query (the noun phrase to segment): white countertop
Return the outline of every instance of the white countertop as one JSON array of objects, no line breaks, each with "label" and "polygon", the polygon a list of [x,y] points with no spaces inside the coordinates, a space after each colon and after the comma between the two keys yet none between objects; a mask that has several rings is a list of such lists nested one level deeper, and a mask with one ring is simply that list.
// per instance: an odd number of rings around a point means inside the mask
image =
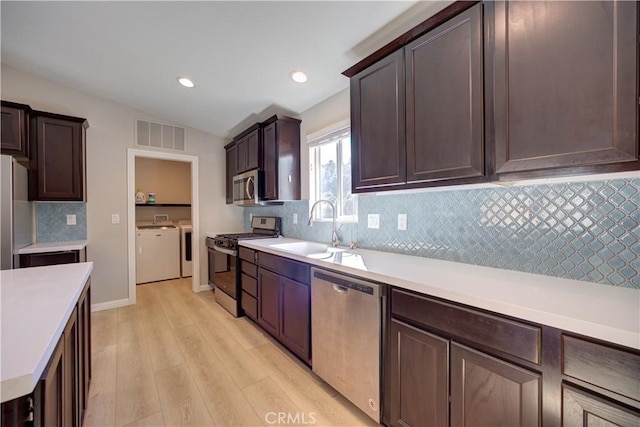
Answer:
[{"label": "white countertop", "polygon": [[37,243],[29,245],[18,250],[18,254],[30,254],[63,251],[80,250],[84,249],[87,245],[87,240],[79,240],[77,241],[51,242],[43,243]]},{"label": "white countertop", "polygon": [[456,302],[599,339],[640,350],[640,290],[591,283],[587,282],[419,257],[361,249],[349,250],[338,259],[314,259],[272,248],[272,244],[300,241],[288,238],[241,241],[239,245],[301,261],[318,266]]},{"label": "white countertop", "polygon": [[0,271],[1,327],[0,398],[2,403],[33,392],[58,342],[70,316],[93,269],[93,262],[88,262]]}]

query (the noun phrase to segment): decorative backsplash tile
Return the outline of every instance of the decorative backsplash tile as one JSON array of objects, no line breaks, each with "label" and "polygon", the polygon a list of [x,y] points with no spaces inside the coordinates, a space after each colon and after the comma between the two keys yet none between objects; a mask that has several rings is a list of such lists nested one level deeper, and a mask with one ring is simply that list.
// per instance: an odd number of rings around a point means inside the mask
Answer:
[{"label": "decorative backsplash tile", "polygon": [[[36,202],[36,214],[37,226],[36,239],[37,243],[82,240],[86,240],[87,236],[86,203],[54,203]],[[67,225],[67,215],[76,215],[76,225]]]},{"label": "decorative backsplash tile", "polygon": [[[362,248],[426,257],[593,282],[610,285],[640,288],[640,178],[552,184],[388,194],[358,196],[359,223],[339,225],[338,234],[342,245],[347,245],[352,239]],[[279,206],[245,208],[245,227],[249,229],[249,215],[277,215],[283,218],[283,236],[330,243],[331,223],[314,223],[313,228],[307,225],[309,201],[298,201]],[[380,214],[380,229],[367,229],[367,216],[370,212]],[[397,216],[400,212],[408,214],[408,231],[397,231]],[[298,224],[292,224],[293,213],[298,213]]]}]

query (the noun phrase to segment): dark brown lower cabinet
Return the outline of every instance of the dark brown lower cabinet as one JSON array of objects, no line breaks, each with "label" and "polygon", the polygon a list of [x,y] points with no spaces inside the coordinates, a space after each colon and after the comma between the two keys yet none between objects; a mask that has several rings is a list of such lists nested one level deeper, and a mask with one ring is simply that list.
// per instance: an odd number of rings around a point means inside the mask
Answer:
[{"label": "dark brown lower cabinet", "polygon": [[91,376],[91,330],[90,309],[91,299],[89,279],[65,327],[57,345],[34,391],[27,395],[2,403],[2,427],[40,426],[45,427],[81,427],[87,406]]},{"label": "dark brown lower cabinet", "polygon": [[279,335],[280,323],[280,289],[279,276],[273,272],[260,268],[258,274],[258,322],[263,328],[276,337]]},{"label": "dark brown lower cabinet", "polygon": [[283,343],[286,347],[309,363],[311,357],[310,346],[310,293],[309,286],[259,267],[258,274],[258,323],[268,332]]},{"label": "dark brown lower cabinet", "polygon": [[449,341],[406,324],[392,318],[390,329],[391,360],[392,370],[390,381],[391,407],[391,426],[448,426]]},{"label": "dark brown lower cabinet", "polygon": [[310,290],[308,286],[286,278],[281,278],[282,308],[281,312],[280,333],[280,339],[292,350],[307,361],[310,357]]},{"label": "dark brown lower cabinet", "polygon": [[535,427],[541,425],[541,375],[527,370],[456,343],[451,343],[451,426],[528,426]]},{"label": "dark brown lower cabinet", "polygon": [[41,409],[42,425],[49,427],[65,427],[64,409],[63,404],[65,393],[65,375],[64,371],[65,367],[64,353],[65,343],[63,334],[53,354],[36,390],[35,405]]},{"label": "dark brown lower cabinet", "polygon": [[2,404],[2,413],[0,425],[4,426],[25,427],[32,427],[35,423],[36,415],[34,411],[34,395],[32,394],[8,401]]},{"label": "dark brown lower cabinet", "polygon": [[633,427],[640,426],[640,415],[636,412],[631,411],[620,405],[617,405],[605,399],[570,386],[564,385],[562,392],[563,417],[562,424],[566,427],[591,427],[610,426]]},{"label": "dark brown lower cabinet", "polygon": [[20,255],[20,268],[54,265],[83,262],[86,260],[86,254],[85,249],[81,250],[61,251],[29,254],[24,254]]},{"label": "dark brown lower cabinet", "polygon": [[408,427],[457,426],[564,426],[569,427],[640,426],[640,350],[621,346],[549,327],[535,324],[402,289],[391,288],[385,366],[383,419],[386,425]]},{"label": "dark brown lower cabinet", "polygon": [[78,336],[77,307],[72,314],[65,328],[63,337],[64,341],[63,360],[63,371],[64,381],[62,401],[63,405],[63,414],[64,426],[73,427],[79,427],[79,421],[78,368],[79,364],[78,343]]},{"label": "dark brown lower cabinet", "polygon": [[257,281],[257,275],[258,268],[256,264],[256,251],[241,246],[239,249],[241,276],[241,286],[242,290],[241,295],[241,305],[242,309],[247,316],[256,322],[258,318],[258,304],[257,300],[258,296]]},{"label": "dark brown lower cabinet", "polygon": [[90,281],[83,291],[78,302],[78,364],[78,403],[80,424],[82,424],[87,407],[89,394],[89,387],[91,379],[91,299]]}]

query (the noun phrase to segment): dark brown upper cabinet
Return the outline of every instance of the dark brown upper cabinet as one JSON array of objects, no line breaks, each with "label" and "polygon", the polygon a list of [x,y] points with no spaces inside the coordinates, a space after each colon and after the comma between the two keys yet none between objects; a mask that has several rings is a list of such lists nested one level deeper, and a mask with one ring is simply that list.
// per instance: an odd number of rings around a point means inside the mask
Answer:
[{"label": "dark brown upper cabinet", "polygon": [[483,46],[482,4],[478,4],[433,29],[355,75],[351,79],[352,133],[352,150],[356,159],[352,162],[353,188],[355,192],[441,185],[445,183],[472,183],[486,180],[484,133]]},{"label": "dark brown upper cabinet", "polygon": [[488,112],[493,112],[490,126],[495,134],[489,136],[495,143],[495,180],[507,180],[569,174],[621,171],[640,168],[638,160],[638,3],[625,1],[541,2],[535,1],[495,2],[486,3],[486,51],[492,53],[486,59],[488,78]]},{"label": "dark brown upper cabinet", "polygon": [[88,123],[85,119],[37,111],[33,111],[30,117],[30,150],[31,154],[29,172],[29,199],[39,201],[86,201],[85,174],[85,136]]},{"label": "dark brown upper cabinet", "polygon": [[457,1],[389,43],[343,73],[351,78],[352,168],[354,192],[376,191],[492,181],[508,181],[556,176],[640,170],[639,123],[639,2],[619,1],[500,1]]},{"label": "dark brown upper cabinet", "polygon": [[264,200],[300,200],[301,196],[300,173],[300,120],[294,118],[275,115],[263,123],[263,142]]},{"label": "dark brown upper cabinet", "polygon": [[226,154],[226,204],[233,204],[233,176],[254,169],[260,169],[263,181],[260,187],[260,199],[268,203],[277,204],[285,200],[300,200],[301,196],[300,149],[300,119],[279,115],[274,115],[265,121],[252,126],[236,136],[232,142],[225,146]]},{"label": "dark brown upper cabinet", "polygon": [[0,128],[1,132],[0,140],[1,154],[11,155],[20,159],[26,159],[29,157],[28,134],[28,119],[31,108],[27,105],[5,101],[1,101],[1,124]]},{"label": "dark brown upper cabinet", "polygon": [[482,5],[478,4],[410,43],[404,47],[406,92],[406,135],[407,157],[407,182],[424,182],[483,177],[485,170],[483,108],[483,34]]},{"label": "dark brown upper cabinet", "polygon": [[256,124],[233,139],[236,141],[237,153],[236,174],[242,173],[254,169],[261,167],[262,148],[261,139],[260,125]]},{"label": "dark brown upper cabinet", "polygon": [[401,184],[406,181],[405,111],[404,92],[403,51],[399,50],[353,76],[350,83],[351,99],[352,180],[352,192],[372,191],[380,187]]},{"label": "dark brown upper cabinet", "polygon": [[225,183],[226,185],[226,204],[233,204],[233,178],[236,174],[237,160],[237,146],[234,140],[231,143],[225,146],[226,179]]}]

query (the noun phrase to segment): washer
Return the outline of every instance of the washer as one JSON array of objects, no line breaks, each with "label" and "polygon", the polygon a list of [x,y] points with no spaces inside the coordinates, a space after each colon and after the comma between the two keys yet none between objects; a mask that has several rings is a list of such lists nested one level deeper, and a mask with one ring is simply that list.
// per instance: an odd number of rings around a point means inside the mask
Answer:
[{"label": "washer", "polygon": [[136,234],[136,284],[180,278],[180,231],[178,227],[172,224],[138,224]]},{"label": "washer", "polygon": [[181,273],[181,277],[192,277],[192,226],[190,221],[179,221],[178,227],[180,228],[180,255]]}]

